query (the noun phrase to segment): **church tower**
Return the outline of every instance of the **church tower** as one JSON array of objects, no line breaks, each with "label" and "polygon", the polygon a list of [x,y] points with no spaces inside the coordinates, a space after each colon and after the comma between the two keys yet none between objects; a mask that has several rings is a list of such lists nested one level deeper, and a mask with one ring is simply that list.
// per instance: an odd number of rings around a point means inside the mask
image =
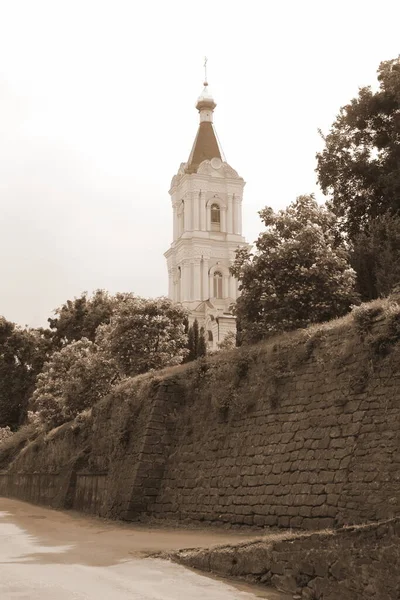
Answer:
[{"label": "church tower", "polygon": [[238,283],[228,270],[235,257],[236,249],[247,245],[242,235],[242,198],[245,182],[225,160],[213,123],[213,115],[216,105],[205,80],[203,92],[198,99],[196,107],[200,116],[199,128],[187,162],[181,164],[177,174],[172,179],[170,192],[173,212],[173,241],[166,255],[169,278],[169,298],[185,306],[190,312],[190,322],[197,318],[200,326],[204,327],[209,348],[215,350],[230,330],[236,332],[236,324],[231,309],[238,296]]}]

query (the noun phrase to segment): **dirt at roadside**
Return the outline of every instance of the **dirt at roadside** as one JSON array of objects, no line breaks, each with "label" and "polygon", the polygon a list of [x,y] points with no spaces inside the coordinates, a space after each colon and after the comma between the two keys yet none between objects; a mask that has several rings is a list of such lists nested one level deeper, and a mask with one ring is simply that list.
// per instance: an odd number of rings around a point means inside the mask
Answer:
[{"label": "dirt at roadside", "polygon": [[[45,546],[69,545],[70,549],[62,554],[67,562],[76,562],[96,566],[114,564],[127,557],[147,556],[162,552],[167,552],[184,548],[205,548],[222,544],[233,544],[256,538],[253,531],[235,532],[217,529],[200,529],[188,526],[183,529],[171,524],[160,525],[118,522],[95,517],[72,511],[65,512],[46,508],[7,498],[0,498],[0,511],[9,512],[11,521],[40,540],[41,544]],[[96,553],[89,552],[96,544]]]},{"label": "dirt at roadside", "polygon": [[[137,559],[163,554],[166,558],[171,553],[183,548],[205,548],[254,540],[254,531],[237,533],[219,529],[202,529],[188,526],[184,529],[179,529],[176,523],[157,527],[146,524],[122,523],[89,516],[75,512],[64,512],[45,508],[12,499],[0,497],[0,515],[2,523],[16,526],[30,538],[27,548],[23,545],[23,561],[46,568],[53,567],[61,573],[64,566],[112,567],[111,574],[116,569],[126,568],[131,577],[139,562],[145,572],[153,563],[159,569],[174,569],[178,566],[164,561],[147,560],[143,561]],[[208,578],[214,579],[235,588],[240,592],[247,592],[251,598],[258,598],[266,600],[291,600],[291,595],[283,594],[265,586],[252,585],[245,582],[228,581],[223,582],[221,578],[208,574]],[[26,554],[29,544],[33,547],[33,551]],[[100,573],[107,569],[98,569]]]}]

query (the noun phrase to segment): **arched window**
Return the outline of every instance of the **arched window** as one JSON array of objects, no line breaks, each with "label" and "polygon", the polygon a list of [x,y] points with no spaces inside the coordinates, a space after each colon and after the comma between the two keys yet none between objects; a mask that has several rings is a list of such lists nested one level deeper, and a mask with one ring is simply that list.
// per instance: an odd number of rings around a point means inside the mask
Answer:
[{"label": "arched window", "polygon": [[211,330],[208,330],[208,341],[211,342],[213,341],[213,334]]},{"label": "arched window", "polygon": [[213,289],[214,293],[213,296],[218,299],[222,299],[223,295],[223,277],[221,272],[217,271],[216,271],[213,276]]},{"label": "arched window", "polygon": [[219,205],[215,203],[211,205],[211,230],[214,231],[220,231],[220,209]]}]

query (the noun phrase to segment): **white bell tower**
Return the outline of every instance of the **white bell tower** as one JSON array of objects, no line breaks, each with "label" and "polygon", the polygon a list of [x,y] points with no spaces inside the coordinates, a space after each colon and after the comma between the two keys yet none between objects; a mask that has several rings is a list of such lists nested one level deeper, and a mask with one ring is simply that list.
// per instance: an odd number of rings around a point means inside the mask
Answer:
[{"label": "white bell tower", "polygon": [[230,273],[229,268],[235,257],[236,249],[247,245],[242,235],[242,199],[245,182],[225,160],[213,124],[213,114],[216,104],[208,89],[208,84],[206,79],[203,91],[198,99],[196,107],[200,115],[200,125],[188,161],[181,164],[178,172],[172,179],[170,192],[173,212],[173,240],[169,250],[165,254],[167,261],[169,277],[169,297],[189,309],[191,323],[197,318],[200,326],[204,326],[209,349],[216,349],[229,331],[236,331],[236,322],[230,310],[238,295],[238,282]]}]

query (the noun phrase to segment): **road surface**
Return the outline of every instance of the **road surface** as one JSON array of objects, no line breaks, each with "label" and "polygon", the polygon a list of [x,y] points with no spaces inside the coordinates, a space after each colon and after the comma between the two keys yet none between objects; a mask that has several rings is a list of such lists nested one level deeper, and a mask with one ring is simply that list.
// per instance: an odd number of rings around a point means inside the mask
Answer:
[{"label": "road surface", "polygon": [[194,530],[156,529],[110,522],[73,513],[56,511],[5,498],[0,498],[0,600],[254,600],[261,598],[272,600],[283,600],[288,597],[275,592],[249,586],[241,586],[201,575],[171,562],[145,556],[151,551],[206,546],[221,543],[243,541],[246,536],[227,533]]}]

